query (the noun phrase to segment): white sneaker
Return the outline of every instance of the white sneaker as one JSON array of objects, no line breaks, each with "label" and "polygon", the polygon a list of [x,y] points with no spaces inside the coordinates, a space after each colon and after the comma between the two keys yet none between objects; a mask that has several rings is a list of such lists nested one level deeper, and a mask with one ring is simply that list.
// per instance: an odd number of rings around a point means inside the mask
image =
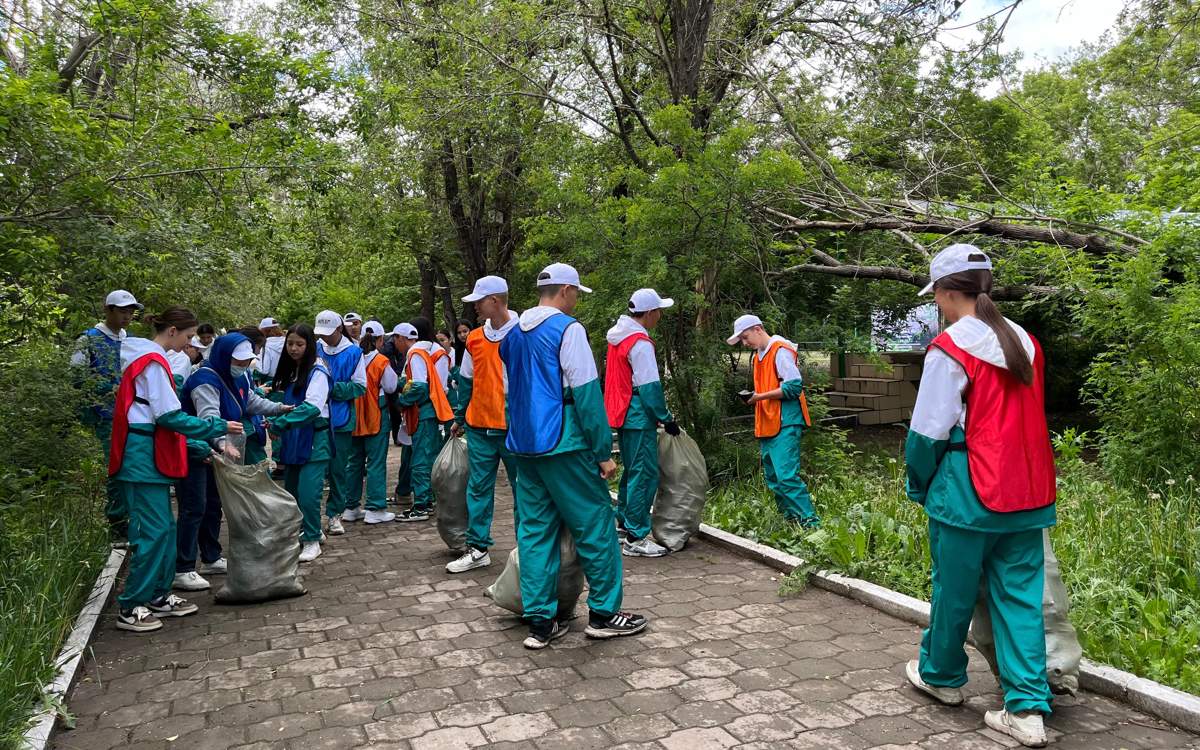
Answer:
[{"label": "white sneaker", "polygon": [[299,562],[311,562],[323,553],[319,542],[302,542],[302,548],[299,557]]},{"label": "white sneaker", "polygon": [[489,552],[485,550],[481,551],[469,547],[467,552],[457,559],[447,564],[445,569],[449,573],[460,573],[479,568],[490,566],[491,562]]},{"label": "white sneaker", "polygon": [[195,571],[175,574],[172,587],[177,590],[192,591],[201,591],[210,589],[210,583]]},{"label": "white sneaker", "polygon": [[632,543],[626,539],[622,541],[622,554],[626,556],[655,557],[660,557],[668,554],[669,550],[655,542],[649,535],[647,537]]},{"label": "white sneaker", "polygon": [[962,705],[964,698],[961,689],[957,688],[938,687],[927,684],[921,677],[918,660],[911,660],[906,665],[905,673],[908,679],[913,686],[944,704],[954,706]]},{"label": "white sneaker", "polygon": [[370,524],[374,524],[390,522],[395,520],[395,513],[387,511],[367,510],[365,513],[365,523]]},{"label": "white sneaker", "polygon": [[347,522],[356,522],[364,519],[366,512],[361,508],[347,508],[341,515],[341,520]]},{"label": "white sneaker", "polygon": [[204,575],[213,575],[226,574],[228,569],[227,560],[222,557],[212,563],[201,563],[198,567],[197,572]]},{"label": "white sneaker", "polygon": [[1042,716],[1039,712],[1011,713],[1005,709],[985,712],[985,722],[988,727],[998,732],[1011,736],[1026,747],[1043,747],[1047,745],[1047,739]]},{"label": "white sneaker", "polygon": [[332,517],[328,519],[327,526],[328,535],[341,535],[345,534],[345,530],[340,519],[336,517]]}]

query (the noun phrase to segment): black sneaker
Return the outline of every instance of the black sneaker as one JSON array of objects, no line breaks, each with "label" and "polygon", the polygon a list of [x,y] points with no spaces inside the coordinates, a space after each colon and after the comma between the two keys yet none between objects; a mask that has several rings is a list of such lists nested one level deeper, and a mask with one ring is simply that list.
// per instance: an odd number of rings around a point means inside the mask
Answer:
[{"label": "black sneaker", "polygon": [[537,650],[545,648],[553,641],[567,634],[569,627],[567,623],[554,620],[538,620],[531,624],[528,637],[524,640],[523,644],[526,649]]},{"label": "black sneaker", "polygon": [[601,615],[591,614],[589,618],[589,624],[584,633],[589,637],[596,639],[609,639],[637,634],[646,628],[648,621],[644,616],[630,613],[619,612],[607,618]]},{"label": "black sneaker", "polygon": [[427,521],[431,515],[427,509],[418,509],[414,508],[402,512],[396,516],[396,522],[420,522]]}]

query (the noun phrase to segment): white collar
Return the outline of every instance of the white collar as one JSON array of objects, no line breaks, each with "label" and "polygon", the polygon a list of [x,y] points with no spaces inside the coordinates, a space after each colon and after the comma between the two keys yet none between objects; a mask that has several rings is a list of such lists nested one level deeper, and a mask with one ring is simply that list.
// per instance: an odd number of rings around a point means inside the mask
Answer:
[{"label": "white collar", "polygon": [[493,327],[490,319],[486,320],[483,327],[484,335],[489,341],[496,342],[503,340],[509,331],[519,323],[519,316],[516,312],[509,310],[509,317],[507,322],[498,330]]},{"label": "white collar", "polygon": [[100,331],[106,336],[111,339],[119,341],[123,341],[127,337],[127,333],[125,329],[122,329],[118,332],[114,332],[109,328],[105,322],[101,321],[96,324],[95,328]]}]

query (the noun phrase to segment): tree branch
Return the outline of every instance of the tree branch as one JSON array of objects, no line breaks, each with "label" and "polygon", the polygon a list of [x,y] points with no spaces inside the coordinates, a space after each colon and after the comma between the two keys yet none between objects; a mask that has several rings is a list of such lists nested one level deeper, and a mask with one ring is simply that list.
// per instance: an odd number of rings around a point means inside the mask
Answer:
[{"label": "tree branch", "polygon": [[[928,276],[897,267],[848,265],[799,264],[774,273],[774,275],[786,275],[796,273],[811,273],[837,276],[847,278],[899,281],[921,289],[929,282]],[[1017,300],[1055,295],[1064,291],[1057,287],[1034,285],[1011,285],[993,287],[990,297],[996,301]]]}]

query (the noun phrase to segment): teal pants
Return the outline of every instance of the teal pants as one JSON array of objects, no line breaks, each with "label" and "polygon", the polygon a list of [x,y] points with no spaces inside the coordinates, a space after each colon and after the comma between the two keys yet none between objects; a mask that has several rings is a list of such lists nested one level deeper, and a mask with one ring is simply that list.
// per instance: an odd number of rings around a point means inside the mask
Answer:
[{"label": "teal pants", "polygon": [[[114,484],[129,515],[129,527],[128,536],[131,559],[124,589],[117,599],[121,611],[144,605],[167,594],[173,585],[176,553],[176,526],[170,505],[169,484],[115,480]],[[125,462],[137,459],[127,452]]]},{"label": "teal pants", "polygon": [[[118,485],[118,481],[110,477],[106,481],[106,492],[105,515],[111,526],[118,527],[122,526],[127,522],[128,514],[122,489]],[[111,444],[112,422],[108,420],[103,420],[93,425],[94,432],[102,447],[102,465],[107,469],[109,462]]]},{"label": "teal pants", "polygon": [[334,455],[328,462],[328,476],[330,489],[326,505],[326,515],[331,518],[338,516],[346,509],[350,488],[349,465],[353,447],[353,441],[352,430],[334,432]]},{"label": "teal pants", "polygon": [[320,460],[298,465],[287,465],[285,471],[285,488],[296,500],[302,515],[301,540],[305,542],[319,542],[321,537],[321,502],[324,483],[329,461]]},{"label": "teal pants", "polygon": [[619,429],[618,442],[623,466],[618,495],[617,517],[621,527],[625,530],[632,541],[645,538],[651,531],[651,507],[658,491],[659,479],[659,468],[656,429]]},{"label": "teal pants", "polygon": [[930,686],[959,687],[967,682],[967,657],[964,647],[982,577],[988,589],[987,603],[992,622],[1000,684],[1005,695],[1005,707],[1009,712],[1036,711],[1049,714],[1051,697],[1046,674],[1046,642],[1042,604],[1044,581],[1044,562],[1042,529],[1002,533],[972,531],[929,520],[929,535],[932,564],[932,594],[930,624],[923,632],[920,656],[920,675]]},{"label": "teal pants", "polygon": [[413,510],[429,510],[433,504],[433,493],[431,483],[431,472],[433,464],[443,444],[443,441],[439,425],[435,419],[421,419],[412,438],[411,483],[413,492]]},{"label": "teal pants", "polygon": [[[499,463],[503,461],[511,483],[515,483],[516,473],[512,458],[505,445],[505,432],[472,428],[468,426],[466,430],[469,465],[469,475],[466,496],[468,514],[467,543],[477,550],[488,550],[494,543],[490,534],[494,511],[494,493]],[[514,502],[514,519],[516,515],[516,506]]]},{"label": "teal pants", "polygon": [[520,581],[525,617],[532,619],[553,619],[559,610],[557,595],[560,561],[559,536],[561,527],[564,523],[572,534],[589,589],[588,604],[593,613],[606,617],[619,612],[622,601],[622,565],[608,485],[599,475],[598,467],[585,450],[534,458],[516,458],[518,474],[515,490],[522,517],[516,531],[521,562]]},{"label": "teal pants", "polygon": [[366,481],[366,509],[380,511],[385,510],[387,505],[387,469],[386,465],[390,435],[390,430],[381,429],[376,435],[353,437],[349,454],[348,469],[348,492],[345,505],[346,509],[358,509],[362,497],[364,474]]},{"label": "teal pants", "polygon": [[797,425],[782,426],[780,433],[774,437],[759,439],[760,450],[766,483],[774,496],[780,511],[788,520],[813,523],[818,520],[807,485],[800,476],[802,427]]},{"label": "teal pants", "polygon": [[401,445],[401,459],[399,468],[395,493],[397,497],[406,497],[413,495],[412,476],[412,460],[413,450],[411,445]]}]

